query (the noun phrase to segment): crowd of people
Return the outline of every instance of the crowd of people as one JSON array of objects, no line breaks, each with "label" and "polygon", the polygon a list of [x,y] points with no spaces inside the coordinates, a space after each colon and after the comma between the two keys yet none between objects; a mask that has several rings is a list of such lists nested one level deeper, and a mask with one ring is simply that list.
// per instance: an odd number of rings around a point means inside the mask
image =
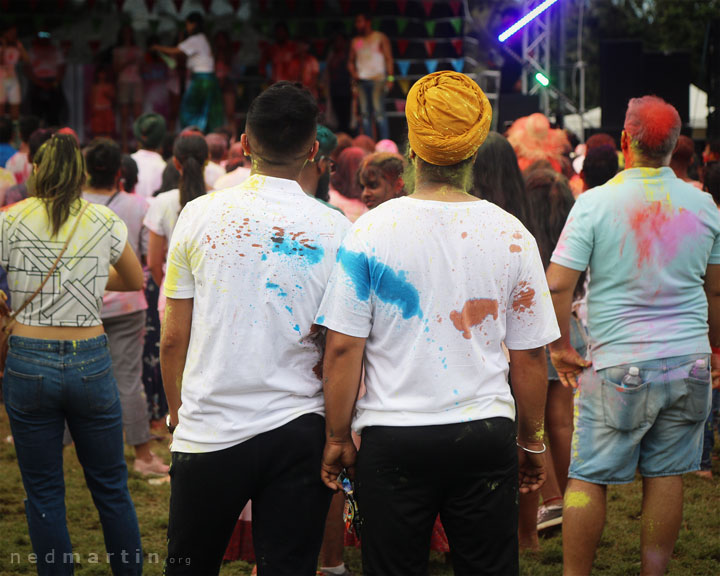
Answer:
[{"label": "crowd of people", "polygon": [[[342,559],[345,544],[361,546],[364,574],[427,574],[429,548],[448,553],[456,574],[518,574],[518,550],[539,548],[538,532],[562,524],[565,575],[590,574],[605,520],[606,487],[643,477],[642,574],[664,574],[682,521],[682,473],[712,477],[712,451],[717,420],[720,325],[720,142],[709,141],[700,160],[673,107],[652,95],[630,101],[621,140],[597,133],[582,144],[538,114],[517,120],[505,135],[490,131],[492,107],[474,80],[457,72],[437,72],[421,78],[406,96],[407,148],[401,153],[378,114],[377,142],[371,124],[357,138],[319,124],[316,93],[281,77],[251,103],[240,138],[222,126],[222,95],[200,19],[190,16],[186,39],[175,47],[152,47],[169,58],[186,55],[193,75],[180,115],[184,129],[174,138],[163,114],[133,110],[141,84],[129,75],[117,87],[138,150],[109,130],[82,147],[71,128],[47,128],[34,116],[18,116],[17,140],[11,117],[0,117],[0,253],[9,348],[2,393],[27,497],[28,527],[40,574],[71,574],[73,557],[65,515],[62,448],[73,442],[99,514],[113,574],[142,573],[140,532],[130,492],[123,444],[133,446],[133,471],[143,476],[171,479],[166,574],[217,574],[234,538],[252,539],[243,549],[256,561],[259,575],[350,574]],[[351,48],[351,67],[370,118],[393,68],[384,41],[371,35]],[[170,466],[150,450],[160,422],[172,435]],[[120,60],[132,58],[132,35],[126,31]],[[237,532],[238,523],[251,522],[252,531]],[[378,73],[365,77],[359,71],[366,65]]]},{"label": "crowd of people", "polygon": [[[162,115],[171,131],[191,125],[207,133],[225,126],[235,136],[237,120],[236,111],[239,83],[247,73],[245,65],[239,62],[226,30],[207,37],[203,15],[193,11],[186,18],[184,31],[175,45],[162,45],[155,34],[145,38],[141,44],[129,22],[120,26],[116,46],[94,53],[90,85],[86,98],[86,126],[91,136],[117,138],[124,153],[133,147],[132,123],[143,114],[151,112]],[[284,21],[276,24],[273,42],[261,41],[257,74],[269,83],[281,81],[299,82],[324,103],[323,116],[339,131],[350,133],[360,131],[381,139],[390,138],[385,96],[394,84],[394,62],[389,39],[386,35],[373,29],[370,17],[362,13],[356,16],[354,36],[349,39],[339,31],[335,34],[326,54],[318,54],[328,62],[322,73],[318,59],[311,53],[309,40],[302,38],[292,38]],[[56,126],[66,121],[67,102],[62,88],[66,64],[62,50],[54,42],[50,32],[39,32],[32,39],[27,50],[19,37],[17,25],[0,30],[0,114],[8,113],[15,122],[23,111],[40,115],[45,124]]]}]

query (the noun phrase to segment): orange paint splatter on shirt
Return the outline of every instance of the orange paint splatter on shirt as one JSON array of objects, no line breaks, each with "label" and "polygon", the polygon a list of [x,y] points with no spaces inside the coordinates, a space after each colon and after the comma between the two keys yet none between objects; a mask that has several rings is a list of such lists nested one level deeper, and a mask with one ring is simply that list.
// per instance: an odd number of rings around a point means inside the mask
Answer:
[{"label": "orange paint splatter on shirt", "polygon": [[517,253],[522,251],[522,247],[516,244],[511,244],[509,247],[509,251],[512,253]]},{"label": "orange paint splatter on shirt", "polygon": [[489,299],[471,299],[466,302],[461,311],[453,311],[450,315],[450,319],[456,329],[462,332],[465,339],[471,339],[472,335],[470,329],[474,326],[480,325],[489,315],[494,319],[498,319],[498,304],[497,300]]},{"label": "orange paint splatter on shirt", "polygon": [[528,282],[522,282],[518,285],[518,289],[515,297],[512,303],[512,309],[516,312],[530,311],[534,304],[535,294],[535,289],[530,288]]},{"label": "orange paint splatter on shirt", "polygon": [[467,237],[467,232],[463,232],[461,235],[461,236],[463,239]]},{"label": "orange paint splatter on shirt", "polygon": [[513,238],[518,239],[522,239],[523,236],[522,235],[520,232],[516,232],[513,234]]}]

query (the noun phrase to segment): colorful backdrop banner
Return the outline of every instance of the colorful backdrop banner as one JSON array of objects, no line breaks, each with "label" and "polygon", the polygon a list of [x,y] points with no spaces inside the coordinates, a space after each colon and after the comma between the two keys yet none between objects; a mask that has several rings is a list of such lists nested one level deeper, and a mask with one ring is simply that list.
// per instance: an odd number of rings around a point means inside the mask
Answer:
[{"label": "colorful backdrop banner", "polygon": [[452,59],[451,62],[453,69],[457,72],[463,72],[464,66],[464,58],[460,58],[456,59]]},{"label": "colorful backdrop banner", "polygon": [[407,76],[409,71],[409,69],[411,62],[408,60],[396,60],[395,63],[399,71],[401,76]]}]

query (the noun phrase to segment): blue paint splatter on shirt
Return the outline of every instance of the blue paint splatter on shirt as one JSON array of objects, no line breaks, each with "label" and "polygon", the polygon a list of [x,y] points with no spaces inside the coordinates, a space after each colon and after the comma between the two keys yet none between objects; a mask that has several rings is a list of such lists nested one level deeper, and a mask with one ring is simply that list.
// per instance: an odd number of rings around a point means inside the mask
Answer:
[{"label": "blue paint splatter on shirt", "polygon": [[341,247],[337,254],[337,259],[353,283],[357,297],[361,300],[368,300],[371,292],[375,292],[376,297],[383,302],[396,305],[401,310],[404,319],[409,319],[415,316],[422,319],[423,315],[420,305],[419,294],[415,286],[408,282],[404,271],[396,271],[377,260],[375,256],[368,257],[364,253],[351,251]]},{"label": "blue paint splatter on shirt", "polygon": [[289,306],[285,306],[286,310],[291,314],[293,314],[293,309]]},{"label": "blue paint splatter on shirt", "polygon": [[325,320],[325,316],[323,315],[320,316],[319,315],[316,321],[317,324],[323,324]]},{"label": "blue paint splatter on shirt", "polygon": [[293,326],[293,330],[298,331],[296,332],[300,333],[300,328],[298,324],[297,324]]},{"label": "blue paint splatter on shirt", "polygon": [[283,298],[287,296],[287,293],[278,285],[267,280],[266,284],[266,288],[272,290],[276,290],[278,291],[278,295]]},{"label": "blue paint splatter on shirt", "polygon": [[301,257],[303,260],[312,265],[319,263],[324,258],[324,250],[322,246],[309,244],[309,240],[303,236],[303,233],[293,233],[285,232],[283,228],[275,227],[275,232],[271,239],[273,243],[272,246],[272,252],[281,254],[286,256]]}]

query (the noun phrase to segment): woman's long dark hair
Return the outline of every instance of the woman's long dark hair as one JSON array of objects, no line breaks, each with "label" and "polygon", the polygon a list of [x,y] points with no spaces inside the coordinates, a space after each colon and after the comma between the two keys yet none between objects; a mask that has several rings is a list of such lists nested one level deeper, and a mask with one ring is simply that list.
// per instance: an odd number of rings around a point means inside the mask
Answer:
[{"label": "woman's long dark hair", "polygon": [[81,196],[82,189],[85,183],[86,173],[85,160],[74,137],[70,135],[55,134],[41,146],[33,158],[34,170],[28,184],[28,189],[31,195],[43,200],[52,228],[52,236],[56,236],[69,217],[71,207]]},{"label": "woman's long dark hair", "polygon": [[473,183],[471,193],[477,197],[490,201],[518,218],[526,226],[529,214],[522,175],[518,166],[517,157],[511,145],[505,137],[495,132],[490,132],[487,138],[479,150],[473,169]]},{"label": "woman's long dark hair", "polygon": [[[574,198],[567,178],[551,169],[538,168],[527,172],[525,182],[525,188],[528,205],[528,220],[525,225],[536,240],[543,264],[546,269],[549,265],[551,256],[557,245],[569,214],[574,202]],[[575,297],[582,296],[585,275],[583,272],[575,291]]]},{"label": "woman's long dark hair", "polygon": [[178,161],[182,168],[179,184],[181,208],[189,202],[207,193],[204,177],[204,167],[208,160],[208,147],[204,137],[194,133],[181,133],[175,141],[173,149],[173,155]]}]

